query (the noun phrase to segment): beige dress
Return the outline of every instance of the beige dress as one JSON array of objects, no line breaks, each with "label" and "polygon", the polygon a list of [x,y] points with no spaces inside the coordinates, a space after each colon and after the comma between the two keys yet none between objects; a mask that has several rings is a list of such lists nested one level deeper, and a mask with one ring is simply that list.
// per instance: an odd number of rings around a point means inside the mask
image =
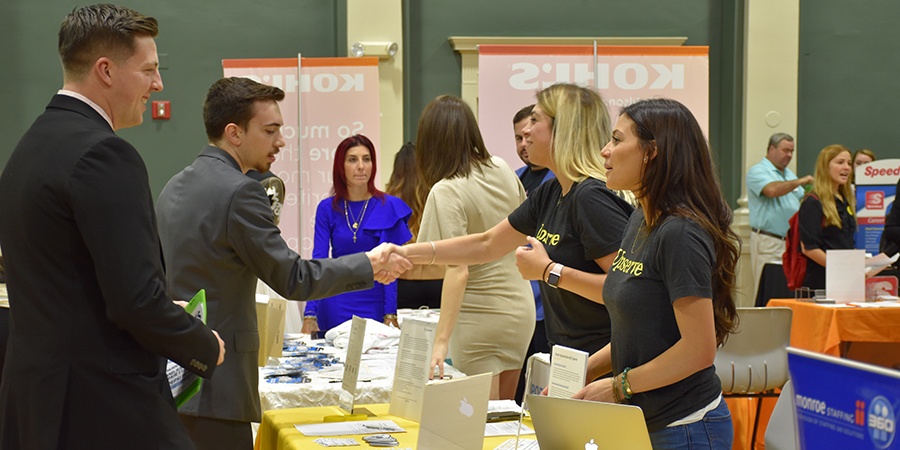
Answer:
[{"label": "beige dress", "polygon": [[[535,326],[534,299],[529,282],[522,278],[515,265],[515,252],[511,252],[497,260],[489,263],[469,266],[469,276],[460,313],[449,342],[449,353],[453,366],[467,374],[490,372],[496,375],[503,371],[520,369]],[[490,166],[480,166],[482,170],[474,169],[467,178],[444,179],[435,184],[426,201],[418,239],[420,243],[486,231],[504,219],[525,200],[525,193],[521,183],[503,159],[492,157]]]}]

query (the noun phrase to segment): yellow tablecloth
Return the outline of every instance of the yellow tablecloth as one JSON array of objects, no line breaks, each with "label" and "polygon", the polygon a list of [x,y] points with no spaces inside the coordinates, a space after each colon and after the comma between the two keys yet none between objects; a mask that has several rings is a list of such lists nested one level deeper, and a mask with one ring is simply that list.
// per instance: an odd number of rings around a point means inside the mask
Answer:
[{"label": "yellow tablecloth", "polygon": [[[262,421],[259,427],[255,446],[255,450],[294,450],[326,448],[312,442],[319,437],[308,437],[297,431],[294,425],[303,424],[322,423],[325,416],[341,414],[338,407],[331,406],[274,410],[266,411],[263,415]],[[370,420],[391,420],[408,432],[404,433],[391,433],[399,442],[398,447],[416,448],[419,427],[418,423],[394,416],[388,414],[389,404],[358,405],[377,415]],[[485,438],[483,449],[493,449],[511,437],[509,436]],[[361,439],[363,435],[352,436],[362,444],[362,448],[367,448],[366,444]],[[524,422],[528,427],[532,429],[531,418],[526,418]],[[534,439],[534,434],[523,437],[527,439]]]}]

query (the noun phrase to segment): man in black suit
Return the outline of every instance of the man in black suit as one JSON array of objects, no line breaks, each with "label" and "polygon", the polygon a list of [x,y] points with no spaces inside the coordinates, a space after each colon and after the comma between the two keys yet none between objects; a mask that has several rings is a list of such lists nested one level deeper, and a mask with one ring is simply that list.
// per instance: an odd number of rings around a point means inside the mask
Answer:
[{"label": "man in black suit", "polygon": [[145,164],[134,147],[115,134],[115,130],[140,125],[150,94],[162,90],[155,41],[157,21],[129,9],[110,5],[95,5],[76,9],[64,19],[59,32],[59,49],[64,71],[64,85],[18,143],[0,179],[0,232],[10,299],[10,336],[0,392],[0,448],[37,450],[82,448],[103,449],[187,449],[194,448],[178,418],[164,368],[163,356],[206,378],[224,359],[224,345],[216,334],[168,298],[153,205]]},{"label": "man in black suit", "polygon": [[179,408],[182,420],[199,450],[251,449],[253,445],[250,422],[261,421],[257,365],[259,345],[255,301],[257,278],[286,298],[296,300],[316,299],[349,291],[372,288],[373,281],[388,283],[413,265],[393,252],[399,248],[392,244],[383,244],[371,251],[330,259],[304,260],[288,247],[275,223],[269,200],[261,184],[244,174],[251,169],[266,173],[285,143],[281,133],[283,120],[278,103],[285,95],[281,89],[244,78],[221,78],[210,87],[204,106],[203,115],[209,143],[191,165],[172,177],[160,195],[156,206],[171,295],[181,296],[206,288],[210,324],[221,332],[228,345],[229,359],[219,370],[215,379],[203,385],[199,395]]}]

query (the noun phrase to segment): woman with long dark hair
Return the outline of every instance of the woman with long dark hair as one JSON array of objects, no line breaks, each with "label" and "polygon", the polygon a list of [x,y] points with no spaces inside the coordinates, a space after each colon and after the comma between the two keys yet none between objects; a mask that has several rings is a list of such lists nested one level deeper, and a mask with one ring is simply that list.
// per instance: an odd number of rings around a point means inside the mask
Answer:
[{"label": "woman with long dark hair", "polygon": [[633,191],[640,205],[631,217],[602,291],[612,322],[612,343],[590,357],[589,366],[612,372],[613,376],[595,381],[576,394],[576,398],[632,404],[642,407],[654,449],[710,448],[731,449],[733,437],[731,419],[713,363],[717,348],[734,328],[737,319],[733,293],[740,240],[731,229],[732,213],[723,196],[706,140],[696,119],[684,105],[671,99],[649,99],[624,107],[615,125],[610,142],[603,148],[609,188]]},{"label": "woman with long dark hair", "polygon": [[[332,258],[370,250],[384,242],[404,244],[412,237],[407,225],[411,210],[402,200],[382,192],[374,186],[377,164],[374,144],[364,135],[354,135],[343,140],[337,148],[334,156],[332,196],[322,200],[317,206],[313,258]],[[302,333],[311,333],[329,329],[350,319],[355,315],[397,326],[397,281],[385,285],[377,284],[371,289],[346,293],[320,300],[307,302],[304,314]]]},{"label": "woman with long dark hair", "polygon": [[[435,309],[440,308],[441,294],[444,272],[442,268],[438,267],[417,266],[414,270],[406,271],[397,282],[397,307],[416,309],[424,307]],[[420,208],[424,206],[416,203],[416,194],[418,182],[418,174],[415,159],[415,143],[407,142],[401,148],[395,157],[392,173],[386,187],[386,192],[399,198],[414,209],[409,220],[409,228],[413,235],[412,242],[416,239],[423,211],[414,208]]]}]

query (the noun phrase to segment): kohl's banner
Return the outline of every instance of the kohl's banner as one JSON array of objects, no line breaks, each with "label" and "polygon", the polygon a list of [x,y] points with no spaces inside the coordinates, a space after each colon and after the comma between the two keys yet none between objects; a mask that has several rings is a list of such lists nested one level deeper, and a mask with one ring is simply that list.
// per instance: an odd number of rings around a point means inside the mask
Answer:
[{"label": "kohl's banner", "polygon": [[692,111],[708,139],[709,105],[709,69],[708,46],[597,46],[596,67],[593,46],[550,46],[480,45],[479,50],[479,89],[478,112],[480,127],[487,147],[491,154],[502,157],[514,168],[524,165],[516,153],[512,120],[518,110],[535,102],[537,92],[556,83],[566,82],[598,88],[608,108],[613,127],[622,108],[642,99],[660,97],[677,99]]},{"label": "kohl's banner", "polygon": [[885,159],[872,162],[855,168],[857,215],[857,231],[854,237],[856,248],[863,249],[872,254],[878,254],[881,236],[884,230],[885,219],[895,201],[897,184],[900,179],[900,159]]},{"label": "kohl's banner", "polygon": [[[364,134],[375,143],[378,166],[383,169],[380,144],[380,109],[377,58],[300,58],[223,60],[224,76],[245,77],[283,89],[287,95],[280,105],[284,121],[282,131],[286,144],[279,153],[271,171],[284,181],[286,193],[279,227],[285,240],[291,248],[305,258],[311,258],[313,245],[316,208],[320,200],[329,197],[332,186],[333,157],[338,144],[345,138],[355,134]],[[380,186],[380,180],[376,178],[375,185]]]}]

